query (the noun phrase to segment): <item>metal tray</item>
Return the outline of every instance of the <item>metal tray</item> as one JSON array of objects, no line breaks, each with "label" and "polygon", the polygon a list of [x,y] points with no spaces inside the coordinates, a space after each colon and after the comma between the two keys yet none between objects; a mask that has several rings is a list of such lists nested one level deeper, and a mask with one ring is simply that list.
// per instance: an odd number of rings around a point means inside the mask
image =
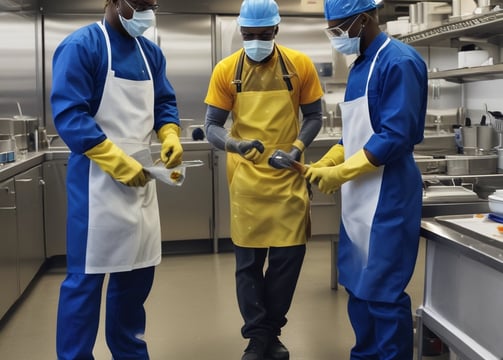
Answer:
[{"label": "metal tray", "polygon": [[463,202],[478,201],[479,199],[478,195],[474,192],[461,186],[438,186],[434,185],[426,188],[423,193],[423,202],[426,203],[451,202]]},{"label": "metal tray", "polygon": [[500,234],[497,230],[497,226],[500,226],[501,224],[488,218],[486,213],[483,218],[476,217],[472,214],[466,215],[454,215],[436,216],[434,219],[441,224],[446,226],[462,234],[470,237],[474,239],[499,248],[503,250],[503,234]]}]

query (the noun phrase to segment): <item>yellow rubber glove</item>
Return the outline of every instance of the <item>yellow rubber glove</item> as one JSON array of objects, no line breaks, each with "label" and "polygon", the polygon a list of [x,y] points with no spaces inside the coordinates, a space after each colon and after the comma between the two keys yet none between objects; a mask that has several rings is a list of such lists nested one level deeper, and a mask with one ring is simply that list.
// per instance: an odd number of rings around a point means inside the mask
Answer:
[{"label": "yellow rubber glove", "polygon": [[162,144],[161,151],[161,160],[165,165],[166,168],[172,168],[181,164],[182,161],[183,149],[179,139],[180,131],[181,133],[180,127],[176,124],[172,123],[168,123],[163,126],[159,129],[157,133],[158,137]]},{"label": "yellow rubber glove", "polygon": [[331,194],[338,190],[342,184],[359,176],[373,171],[379,168],[370,163],[363,149],[361,149],[341,164],[335,166],[316,168],[310,167],[305,174],[306,179],[311,183],[315,183],[318,182],[318,187],[322,193]]},{"label": "yellow rubber glove", "polygon": [[226,141],[225,146],[226,151],[231,152],[237,153],[247,160],[251,161],[255,163],[259,160],[261,155],[264,151],[264,146],[261,141],[257,140],[240,140],[234,139],[229,137]]},{"label": "yellow rubber glove", "polygon": [[111,176],[116,180],[128,186],[144,186],[148,181],[148,179],[141,164],[136,160],[127,154],[120,148],[107,138],[104,141],[85,152],[85,155],[93,161],[105,172]]},{"label": "yellow rubber glove", "polygon": [[321,159],[314,163],[309,164],[310,167],[316,168],[332,166],[338,165],[344,162],[344,148],[342,144],[337,144],[332,146],[328,151]]}]

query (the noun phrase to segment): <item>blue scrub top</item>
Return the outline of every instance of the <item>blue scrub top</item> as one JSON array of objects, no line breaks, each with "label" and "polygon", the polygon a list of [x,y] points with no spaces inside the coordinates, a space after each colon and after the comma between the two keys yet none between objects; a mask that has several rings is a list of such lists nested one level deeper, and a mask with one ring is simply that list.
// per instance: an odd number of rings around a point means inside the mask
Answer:
[{"label": "blue scrub top", "polygon": [[[54,122],[59,134],[72,151],[68,161],[67,178],[68,211],[67,224],[67,241],[68,273],[83,273],[85,270],[89,208],[89,176],[90,160],[84,153],[104,140],[106,136],[94,118],[100,106],[108,69],[108,57],[105,37],[98,24],[94,23],[78,30],[68,36],[57,48],[53,58],[53,75],[51,100]],[[175,94],[173,89],[166,77],[166,60],[158,45],[140,36],[138,40],[148,62],[153,79],[154,93],[153,111],[154,115],[153,130],[157,130],[167,123],[179,123],[179,118]],[[105,23],[111,44],[112,60],[111,67],[117,77],[132,80],[149,80],[148,70],[135,39],[121,34]]]},{"label": "blue scrub top", "polygon": [[[99,108],[106,78],[108,62],[106,41],[98,24],[94,23],[77,30],[64,39],[55,52],[53,59],[53,75],[51,101],[54,123],[61,137],[74,153],[81,154],[103,141],[106,136],[95,122],[93,117]],[[166,60],[160,48],[154,43],[143,37],[137,37],[145,54],[153,76],[155,99],[153,129],[156,131],[166,123],[174,123],[179,124],[179,120],[175,92],[166,76]],[[106,29],[110,38],[112,53],[112,69],[117,77],[132,80],[147,80],[149,75],[135,39],[118,32],[105,22]]]},{"label": "blue scrub top", "polygon": [[[359,298],[373,301],[394,302],[401,297],[413,273],[418,251],[422,202],[422,182],[421,175],[413,158],[414,145],[420,142],[423,138],[427,99],[428,82],[426,64],[414,48],[392,38],[379,54],[369,83],[368,94],[369,112],[374,133],[363,147],[369,151],[384,165],[384,169],[380,188],[378,201],[372,224],[367,265],[362,269],[360,264],[354,262],[354,254],[359,251],[346,232],[344,221],[341,222],[338,265],[340,283]],[[364,96],[370,67],[376,53],[388,37],[382,32],[354,63],[349,74],[345,100],[350,101]],[[351,198],[343,198],[342,201],[351,201]]]},{"label": "blue scrub top", "polygon": [[[369,151],[384,165],[392,162],[405,153],[411,153],[415,145],[423,140],[428,91],[427,70],[426,64],[418,52],[414,48],[392,38],[390,43],[381,51],[375,65],[369,84],[368,92],[369,110],[372,125],[375,133],[364,147]],[[366,82],[372,61],[376,53],[387,38],[386,33],[381,33],[354,63],[349,75],[345,97],[345,101],[353,100],[364,95]]]}]

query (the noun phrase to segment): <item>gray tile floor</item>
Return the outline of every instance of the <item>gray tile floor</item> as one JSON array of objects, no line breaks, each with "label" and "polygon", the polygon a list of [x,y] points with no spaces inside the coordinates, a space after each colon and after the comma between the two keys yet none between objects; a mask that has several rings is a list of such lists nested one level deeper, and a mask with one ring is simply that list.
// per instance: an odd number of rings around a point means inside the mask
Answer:
[{"label": "gray tile floor", "polygon": [[[147,311],[147,328],[146,335],[152,360],[239,360],[247,343],[240,335],[241,320],[236,304],[234,282],[234,258],[232,253],[165,256],[157,270],[154,286],[146,305]],[[347,295],[341,287],[336,291],[330,289],[330,240],[321,238],[310,240],[304,265],[293,304],[288,316],[289,321],[283,332],[282,341],[290,348],[291,360],[339,360],[348,359],[348,353],[354,339],[346,312]],[[37,279],[7,320],[0,324],[0,360],[55,360],[55,323],[59,286],[64,276],[65,268],[52,268]],[[424,244],[422,244],[415,273],[408,290],[412,298],[414,310],[421,304],[424,269]],[[104,341],[103,328],[101,325],[94,352],[96,360],[107,360],[111,358]]]}]

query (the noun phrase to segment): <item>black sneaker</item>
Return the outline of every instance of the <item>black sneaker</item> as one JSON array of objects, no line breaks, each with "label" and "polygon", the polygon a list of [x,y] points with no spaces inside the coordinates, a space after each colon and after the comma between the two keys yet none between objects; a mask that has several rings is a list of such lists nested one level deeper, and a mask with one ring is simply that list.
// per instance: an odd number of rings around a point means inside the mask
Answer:
[{"label": "black sneaker", "polygon": [[287,348],[285,346],[278,338],[279,337],[275,337],[270,340],[270,341],[269,345],[266,351],[264,356],[264,360],[289,360],[289,352]]},{"label": "black sneaker", "polygon": [[264,354],[266,346],[266,344],[262,341],[256,338],[251,338],[248,345],[245,350],[241,360],[264,360]]}]

